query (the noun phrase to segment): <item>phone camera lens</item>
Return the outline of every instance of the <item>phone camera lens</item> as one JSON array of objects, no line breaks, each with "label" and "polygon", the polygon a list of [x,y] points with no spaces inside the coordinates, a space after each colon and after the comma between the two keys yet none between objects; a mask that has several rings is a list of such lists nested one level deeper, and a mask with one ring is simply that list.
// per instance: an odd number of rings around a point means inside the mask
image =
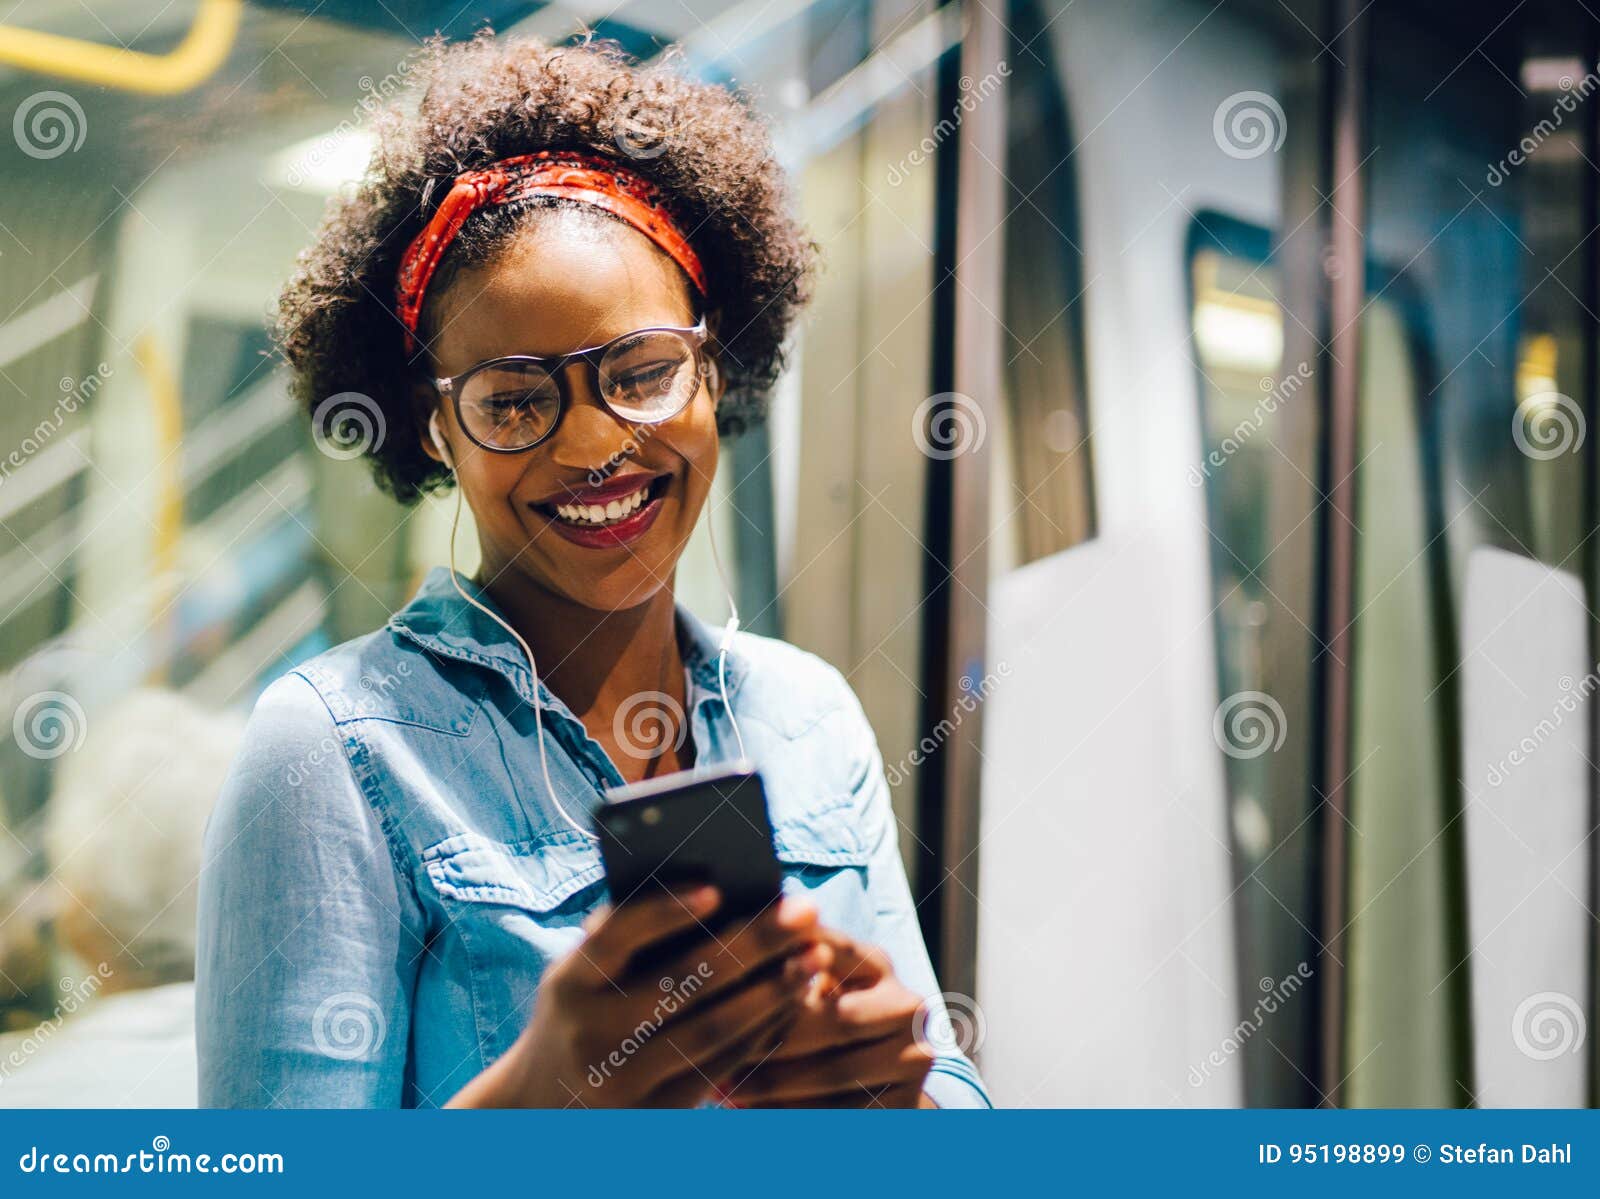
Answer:
[{"label": "phone camera lens", "polygon": [[645,809],[641,814],[642,821],[647,825],[655,825],[660,822],[661,816],[659,808],[652,806]]}]

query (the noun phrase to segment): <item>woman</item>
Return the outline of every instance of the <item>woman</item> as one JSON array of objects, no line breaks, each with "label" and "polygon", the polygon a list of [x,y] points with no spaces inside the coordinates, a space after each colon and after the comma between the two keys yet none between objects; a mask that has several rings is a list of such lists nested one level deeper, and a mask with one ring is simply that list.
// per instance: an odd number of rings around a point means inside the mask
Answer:
[{"label": "woman", "polygon": [[[388,626],[302,664],[263,693],[210,828],[201,895],[197,1030],[203,1104],[253,1106],[988,1105],[971,1062],[919,1032],[947,1024],[907,889],[880,755],[859,703],[840,674],[815,657],[771,638],[710,631],[674,600],[675,567],[710,492],[720,439],[761,418],[787,331],[805,299],[814,250],[787,214],[784,180],[760,122],[730,94],[591,46],[560,48],[481,36],[466,45],[430,47],[414,108],[385,115],[372,171],[357,194],[337,203],[281,302],[280,338],[298,399],[316,414],[330,397],[369,396],[380,419],[366,447],[380,483],[403,502],[447,484],[473,509],[483,563],[472,581],[438,568]],[[767,789],[786,897],[736,932],[708,932],[720,898],[711,887],[656,897],[609,897],[587,817],[607,787],[743,755],[755,760]],[[665,966],[640,964],[649,949],[688,934]]]}]

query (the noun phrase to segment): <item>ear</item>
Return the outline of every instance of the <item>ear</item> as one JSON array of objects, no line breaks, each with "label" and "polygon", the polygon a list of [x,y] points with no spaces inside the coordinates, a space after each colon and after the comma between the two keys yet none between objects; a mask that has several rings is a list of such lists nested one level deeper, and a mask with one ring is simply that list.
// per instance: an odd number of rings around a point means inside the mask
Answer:
[{"label": "ear", "polygon": [[426,382],[417,379],[412,385],[410,400],[420,446],[426,455],[442,465],[447,465],[433,439],[430,428],[430,422],[436,412],[440,414],[441,437],[445,421],[442,411],[442,402],[436,390]]}]

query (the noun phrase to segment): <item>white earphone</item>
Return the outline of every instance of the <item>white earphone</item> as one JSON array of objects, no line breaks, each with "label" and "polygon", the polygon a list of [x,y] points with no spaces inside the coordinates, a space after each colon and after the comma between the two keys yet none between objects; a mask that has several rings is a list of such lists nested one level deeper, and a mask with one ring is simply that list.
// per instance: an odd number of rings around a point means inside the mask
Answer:
[{"label": "white earphone", "polygon": [[[738,613],[718,552],[715,534],[715,521],[708,516],[713,560],[725,593],[730,613],[718,650],[718,677],[724,709],[733,728],[741,759],[746,756],[741,731],[728,699],[725,672],[727,650],[739,625]],[[458,481],[455,489],[457,496],[449,540],[449,570],[452,582],[462,599],[491,619],[513,637],[527,658],[531,677],[531,689],[537,698],[539,682],[536,663],[531,648],[519,632],[492,610],[468,594],[461,584],[455,563],[455,546],[463,499],[463,491]],[[562,803],[551,781],[545,744],[541,706],[536,702],[534,708],[541,767],[545,783],[552,802],[566,823],[581,835],[593,840],[596,835],[575,820]],[[439,422],[439,411],[435,409],[428,420],[430,437],[446,466],[454,473],[455,463],[442,434]]]}]

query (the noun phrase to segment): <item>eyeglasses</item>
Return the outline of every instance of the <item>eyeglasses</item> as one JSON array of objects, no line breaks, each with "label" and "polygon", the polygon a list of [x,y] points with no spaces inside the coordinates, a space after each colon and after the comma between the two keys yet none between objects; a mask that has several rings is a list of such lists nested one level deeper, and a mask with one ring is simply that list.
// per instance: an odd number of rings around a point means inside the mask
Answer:
[{"label": "eyeglasses", "polygon": [[705,368],[704,345],[708,334],[703,316],[693,328],[655,327],[628,332],[603,344],[553,357],[518,355],[487,360],[454,377],[433,379],[439,393],[453,400],[458,423],[475,444],[494,453],[521,452],[541,442],[553,434],[570,399],[564,371],[569,362],[581,361],[588,367],[590,383],[609,412],[626,423],[658,424],[681,412],[698,391]]}]

